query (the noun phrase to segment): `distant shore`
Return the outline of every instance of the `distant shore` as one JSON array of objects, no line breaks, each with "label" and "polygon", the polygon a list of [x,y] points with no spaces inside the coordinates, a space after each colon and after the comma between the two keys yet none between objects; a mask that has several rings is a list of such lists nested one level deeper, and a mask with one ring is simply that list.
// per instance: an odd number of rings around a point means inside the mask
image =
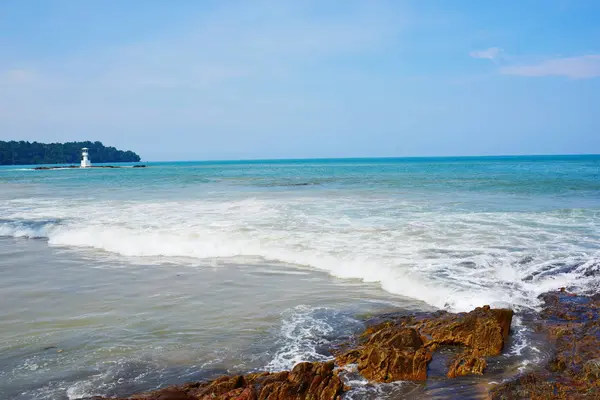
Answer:
[{"label": "distant shore", "polygon": [[89,150],[89,157],[92,162],[105,164],[110,163],[135,162],[141,162],[141,157],[133,151],[127,150],[120,150],[111,146],[106,146],[101,142],[97,141],[93,142],[89,141],[58,143],[45,143],[22,141],[0,141],[0,165],[32,165],[67,164],[80,163],[83,149]]},{"label": "distant shore", "polygon": [[[82,167],[75,165],[70,165],[66,166],[53,166],[51,167],[43,166],[31,168],[34,170],[41,170],[64,169],[77,169],[82,168]],[[88,168],[107,168],[111,169],[118,168],[145,168],[148,166],[141,164],[139,165],[134,165],[130,167],[109,165],[105,166],[92,166],[86,167],[83,169]]]}]

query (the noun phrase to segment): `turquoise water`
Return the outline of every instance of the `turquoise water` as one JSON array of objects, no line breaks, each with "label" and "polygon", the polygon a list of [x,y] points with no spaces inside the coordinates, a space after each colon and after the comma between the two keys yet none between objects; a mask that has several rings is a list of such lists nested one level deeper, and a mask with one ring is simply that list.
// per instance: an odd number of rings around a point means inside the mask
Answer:
[{"label": "turquoise water", "polygon": [[481,195],[536,196],[525,205],[534,209],[550,199],[549,207],[555,206],[556,202],[568,197],[570,202],[590,200],[589,205],[597,205],[599,156],[534,156],[374,159],[273,160],[204,162],[150,163],[153,168],[146,169],[38,171],[32,174],[22,174],[28,167],[0,167],[2,183],[51,185],[60,191],[56,194],[74,196],[78,185],[94,192],[87,194],[94,198],[102,197],[102,188],[108,188],[136,198],[147,195],[149,190],[172,194],[182,198],[198,195],[197,190],[217,192],[280,192],[295,186],[307,186],[313,191],[352,189],[359,191],[373,190],[377,192],[402,194],[408,196],[420,193],[458,193],[471,205],[477,205]]},{"label": "turquoise water", "polygon": [[[215,371],[288,368],[300,360],[327,358],[321,341],[337,332],[349,332],[361,325],[354,315],[392,309],[447,309],[460,312],[485,304],[512,307],[523,312],[537,308],[539,293],[563,287],[582,292],[597,290],[600,279],[600,156],[527,156],[517,157],[303,160],[149,163],[147,168],[36,170],[21,166],[0,167],[0,318],[5,321],[0,328],[0,395],[22,399],[78,398],[84,395],[126,393],[147,389],[162,381],[182,381]],[[535,360],[518,317],[514,328],[518,338],[509,350],[521,362]],[[213,347],[216,336],[227,342]]]}]

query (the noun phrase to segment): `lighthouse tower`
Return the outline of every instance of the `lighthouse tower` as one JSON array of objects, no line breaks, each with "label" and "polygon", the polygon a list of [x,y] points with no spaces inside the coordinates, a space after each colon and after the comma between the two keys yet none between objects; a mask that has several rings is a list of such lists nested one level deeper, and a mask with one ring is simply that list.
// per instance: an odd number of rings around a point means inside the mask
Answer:
[{"label": "lighthouse tower", "polygon": [[91,167],[91,162],[88,158],[88,148],[82,148],[82,153],[81,168],[84,168]]}]

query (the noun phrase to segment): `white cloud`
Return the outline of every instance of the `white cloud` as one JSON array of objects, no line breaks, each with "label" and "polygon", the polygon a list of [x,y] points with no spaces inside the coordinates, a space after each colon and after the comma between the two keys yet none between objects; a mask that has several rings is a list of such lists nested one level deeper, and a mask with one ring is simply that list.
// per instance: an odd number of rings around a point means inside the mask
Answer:
[{"label": "white cloud", "polygon": [[508,75],[516,75],[533,77],[556,76],[561,76],[573,79],[587,79],[596,77],[600,77],[600,55],[587,55],[575,57],[550,59],[534,64],[506,66],[501,68],[500,73]]},{"label": "white cloud", "polygon": [[501,48],[497,47],[492,47],[487,49],[479,51],[473,51],[469,53],[470,56],[474,58],[484,59],[488,59],[494,61],[495,61],[502,58],[503,51]]}]

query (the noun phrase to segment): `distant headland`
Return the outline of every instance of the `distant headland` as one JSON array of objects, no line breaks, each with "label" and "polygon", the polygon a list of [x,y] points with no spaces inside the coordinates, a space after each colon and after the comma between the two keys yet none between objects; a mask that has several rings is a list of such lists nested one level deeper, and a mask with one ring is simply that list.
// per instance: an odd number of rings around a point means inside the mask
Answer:
[{"label": "distant headland", "polygon": [[[33,170],[43,170],[64,169],[77,169],[82,168],[81,166],[77,165],[69,165],[67,166],[52,166],[50,167],[46,166],[42,166],[33,168]],[[122,168],[124,167],[119,166],[107,165],[104,165],[100,166],[90,166],[85,168],[102,168],[107,169]],[[133,168],[146,168],[146,165],[141,164],[143,165],[133,165]]]},{"label": "distant headland", "polygon": [[101,141],[92,142],[88,141],[80,142],[52,143],[45,143],[21,141],[0,141],[0,165],[22,165],[45,164],[79,164],[81,159],[81,152],[82,148],[88,148],[90,159],[97,163],[139,162],[141,157],[133,151],[123,151],[111,146],[105,146]]}]

